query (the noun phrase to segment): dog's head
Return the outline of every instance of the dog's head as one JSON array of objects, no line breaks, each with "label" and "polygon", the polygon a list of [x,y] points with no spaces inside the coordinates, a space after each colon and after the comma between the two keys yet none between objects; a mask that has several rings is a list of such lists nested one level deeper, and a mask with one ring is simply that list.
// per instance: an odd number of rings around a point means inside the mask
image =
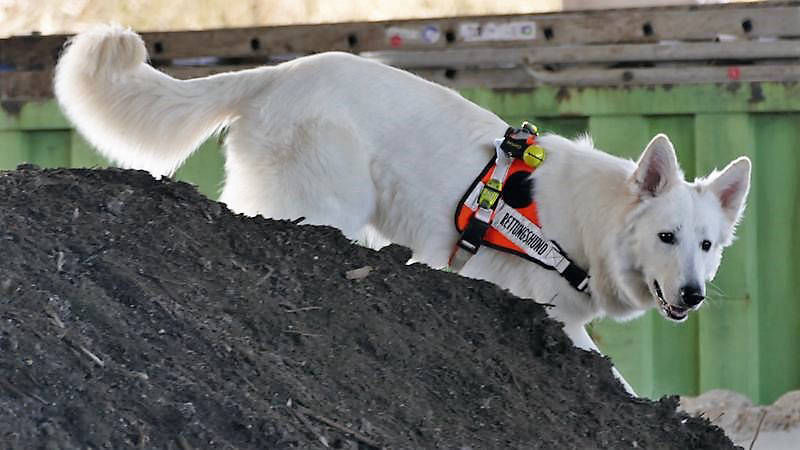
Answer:
[{"label": "dog's head", "polygon": [[720,263],[723,249],[732,243],[735,229],[744,209],[746,196],[749,190],[751,164],[748,158],[740,157],[723,169],[691,183],[686,182],[678,165],[673,145],[665,135],[658,135],[647,145],[638,162],[636,170],[628,181],[635,200],[634,205],[627,217],[625,235],[622,239],[630,266],[629,272],[637,275],[627,277],[625,289],[640,301],[656,305],[664,317],[674,321],[684,321],[690,311],[700,307],[706,295],[705,283],[713,279]]}]

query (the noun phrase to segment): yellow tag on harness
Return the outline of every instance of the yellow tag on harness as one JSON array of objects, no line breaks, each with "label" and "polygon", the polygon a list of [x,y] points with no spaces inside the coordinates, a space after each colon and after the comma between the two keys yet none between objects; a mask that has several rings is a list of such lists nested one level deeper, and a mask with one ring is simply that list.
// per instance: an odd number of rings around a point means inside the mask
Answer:
[{"label": "yellow tag on harness", "polygon": [[530,166],[535,168],[539,166],[543,161],[545,157],[545,152],[543,148],[535,144],[527,147],[523,153],[522,158],[526,164]]},{"label": "yellow tag on harness", "polygon": [[479,206],[486,209],[492,209],[498,200],[502,189],[502,183],[499,181],[494,179],[490,179],[480,192],[478,202]]}]

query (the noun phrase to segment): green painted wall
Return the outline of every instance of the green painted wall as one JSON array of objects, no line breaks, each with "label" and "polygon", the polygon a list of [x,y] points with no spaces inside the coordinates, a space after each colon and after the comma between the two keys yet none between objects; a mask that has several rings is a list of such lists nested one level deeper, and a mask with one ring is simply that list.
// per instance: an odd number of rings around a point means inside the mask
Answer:
[{"label": "green painted wall", "polygon": [[[656,397],[665,394],[696,394],[712,388],[727,388],[742,392],[758,402],[769,403],[788,390],[800,388],[800,296],[794,293],[793,281],[800,278],[800,239],[794,231],[800,223],[800,84],[744,84],[635,88],[546,88],[495,91],[484,89],[463,90],[464,96],[493,111],[514,125],[530,119],[542,129],[571,137],[589,131],[598,147],[624,157],[636,158],[654,133],[665,132],[672,139],[687,177],[701,176],[742,154],[750,156],[754,163],[753,183],[747,213],[739,229],[737,242],[727,250],[716,281],[709,288],[710,302],[683,324],[668,323],[654,311],[624,325],[602,320],[590,326],[592,335],[640,394]],[[0,110],[0,168],[13,168],[23,160],[44,166],[102,166],[106,164],[77,133],[72,130],[53,101],[26,104],[16,114]],[[177,177],[198,185],[203,193],[215,199],[221,186],[223,157],[216,141],[209,141],[177,172]]]},{"label": "green painted wall", "polygon": [[[60,111],[55,101],[26,103],[19,112],[0,111],[0,169],[12,169],[22,162],[32,163],[44,167],[104,167],[109,165],[108,161],[98,154],[66,120]],[[211,139],[201,146],[177,172],[176,178],[195,184],[202,193],[212,198],[218,197],[223,181],[223,167],[224,161],[220,145],[215,139]]]}]

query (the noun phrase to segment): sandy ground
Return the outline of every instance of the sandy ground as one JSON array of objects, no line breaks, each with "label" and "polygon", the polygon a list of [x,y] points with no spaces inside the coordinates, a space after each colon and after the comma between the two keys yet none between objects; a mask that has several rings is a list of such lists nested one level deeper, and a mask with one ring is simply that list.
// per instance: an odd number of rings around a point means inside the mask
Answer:
[{"label": "sandy ground", "polygon": [[769,450],[796,449],[800,448],[800,391],[792,391],[783,395],[771,405],[755,406],[747,397],[734,392],[723,390],[713,390],[696,397],[682,397],[681,402],[681,409],[693,415],[701,414],[723,429],[735,444],[748,449],[755,437],[753,449]]}]

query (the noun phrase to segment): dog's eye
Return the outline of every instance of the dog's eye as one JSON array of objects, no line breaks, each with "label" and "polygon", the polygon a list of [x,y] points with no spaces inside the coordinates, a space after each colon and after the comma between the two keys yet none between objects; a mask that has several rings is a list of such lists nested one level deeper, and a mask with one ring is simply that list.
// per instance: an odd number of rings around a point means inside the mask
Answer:
[{"label": "dog's eye", "polygon": [[701,243],[701,249],[704,251],[708,252],[711,248],[712,244],[711,241],[707,240],[703,240]]},{"label": "dog's eye", "polygon": [[670,244],[670,245],[675,244],[675,236],[673,233],[669,232],[662,232],[657,234],[659,238],[663,243]]}]

